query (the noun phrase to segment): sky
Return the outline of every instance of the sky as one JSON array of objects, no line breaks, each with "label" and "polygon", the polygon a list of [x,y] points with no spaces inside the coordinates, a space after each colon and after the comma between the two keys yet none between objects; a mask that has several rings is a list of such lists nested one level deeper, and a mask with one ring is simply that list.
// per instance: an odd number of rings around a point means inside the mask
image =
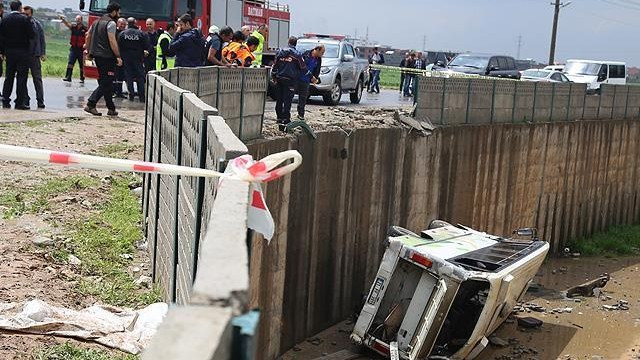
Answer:
[{"label": "sky", "polygon": [[[516,56],[518,52],[518,40],[521,36],[520,58],[530,58],[543,62],[548,60],[553,14],[551,0],[378,0],[282,0],[290,5],[292,16],[291,33],[295,35],[310,32],[365,36],[368,27],[369,39],[374,42],[401,48],[422,49],[425,36],[427,49],[497,53]],[[640,66],[640,38],[640,0],[572,0],[570,4],[561,10],[559,23],[556,61],[562,61],[571,58],[581,58],[626,61],[629,65]],[[78,8],[78,0],[22,0],[25,4],[58,8],[67,7]]]}]

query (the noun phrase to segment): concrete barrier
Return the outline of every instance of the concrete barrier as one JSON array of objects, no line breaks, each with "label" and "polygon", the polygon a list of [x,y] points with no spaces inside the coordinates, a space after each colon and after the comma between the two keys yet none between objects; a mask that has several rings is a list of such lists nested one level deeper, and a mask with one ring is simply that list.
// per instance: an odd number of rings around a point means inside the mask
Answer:
[{"label": "concrete barrier", "polygon": [[570,83],[570,104],[568,120],[573,121],[582,119],[585,105],[586,90],[587,88],[586,84],[582,84]]},{"label": "concrete barrier", "polygon": [[634,119],[640,118],[640,88],[633,86],[627,86],[603,84],[599,95],[587,95],[586,84],[572,84],[518,81],[488,78],[459,78],[419,77],[416,99],[416,117],[420,119],[429,119],[435,124],[464,124],[535,122],[547,122],[587,120]]},{"label": "concrete barrier", "polygon": [[256,236],[252,244],[251,275],[251,306],[261,308],[260,359],[274,360],[298,343],[353,314],[373,280],[383,253],[385,233],[390,225],[399,225],[419,233],[433,219],[443,219],[492,233],[508,235],[517,227],[536,226],[540,231],[540,236],[551,243],[554,252],[561,252],[569,240],[580,238],[614,225],[637,223],[640,219],[640,182],[635,180],[640,170],[640,122],[629,120],[603,120],[599,121],[564,121],[535,124],[493,124],[438,127],[429,138],[409,133],[402,129],[358,129],[348,136],[340,132],[317,133],[318,139],[313,141],[304,136],[263,141],[249,145],[250,153],[258,157],[288,149],[296,149],[304,156],[304,165],[290,177],[266,187],[267,203],[275,218],[277,233],[269,246]]},{"label": "concrete barrier", "polygon": [[509,123],[514,121],[515,97],[515,88],[516,82],[508,81],[494,81],[493,84],[494,89],[493,94],[493,115],[492,122],[499,123]]},{"label": "concrete barrier", "polygon": [[[227,180],[221,188],[217,179],[209,179],[172,176],[146,175],[144,179],[143,204],[145,232],[149,246],[154,282],[167,302],[173,302],[182,306],[172,307],[151,345],[143,354],[143,359],[164,360],[183,358],[198,360],[229,360],[236,357],[231,346],[233,318],[247,311],[249,281],[248,277],[247,214],[249,203],[249,183]],[[176,69],[169,71],[149,74],[145,131],[145,159],[165,163],[222,170],[228,160],[247,153],[247,148],[228,126],[224,118],[217,116],[218,110],[202,101],[195,94],[173,84],[167,78],[193,90],[203,91],[209,97],[216,96],[214,89],[199,78],[201,69]]]},{"label": "concrete barrier", "polygon": [[446,124],[461,124],[466,123],[467,119],[469,91],[469,79],[459,79],[453,78],[445,80],[444,92],[443,123]]}]

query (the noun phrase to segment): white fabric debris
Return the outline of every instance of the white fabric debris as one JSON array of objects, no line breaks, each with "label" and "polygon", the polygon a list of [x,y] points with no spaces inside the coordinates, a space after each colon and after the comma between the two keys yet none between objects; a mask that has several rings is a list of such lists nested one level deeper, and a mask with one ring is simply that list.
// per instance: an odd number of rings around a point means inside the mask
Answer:
[{"label": "white fabric debris", "polygon": [[111,348],[118,349],[133,354],[139,354],[149,343],[168,310],[168,305],[164,303],[156,303],[139,310],[123,309],[102,305],[96,305],[80,310],[74,310],[52,306],[38,299],[20,303],[8,303],[0,304],[0,329],[33,334],[50,335],[76,338],[95,342]]}]

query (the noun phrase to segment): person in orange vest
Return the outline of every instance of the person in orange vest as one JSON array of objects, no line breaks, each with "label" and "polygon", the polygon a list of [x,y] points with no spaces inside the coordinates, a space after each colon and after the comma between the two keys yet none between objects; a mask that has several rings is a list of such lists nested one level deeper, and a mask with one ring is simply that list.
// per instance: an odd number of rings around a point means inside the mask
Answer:
[{"label": "person in orange vest", "polygon": [[236,52],[236,59],[235,61],[238,66],[246,67],[250,67],[255,63],[256,57],[253,53],[258,47],[260,42],[258,38],[251,36],[250,35],[245,44],[241,44],[240,48]]},{"label": "person in orange vest", "polygon": [[237,51],[245,40],[246,39],[244,35],[241,31],[236,31],[233,35],[231,41],[227,46],[222,49],[222,57],[226,59],[230,63],[235,63],[235,56],[237,56]]}]

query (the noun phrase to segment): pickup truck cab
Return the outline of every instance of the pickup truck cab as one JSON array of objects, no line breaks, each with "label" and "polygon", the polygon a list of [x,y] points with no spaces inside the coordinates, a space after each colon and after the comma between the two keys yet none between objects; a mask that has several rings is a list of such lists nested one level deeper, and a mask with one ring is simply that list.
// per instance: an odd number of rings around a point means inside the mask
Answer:
[{"label": "pickup truck cab", "polygon": [[[390,231],[386,250],[377,274],[351,336],[352,341],[370,348],[383,356],[390,357],[391,348],[397,349],[401,359],[408,360],[436,358],[441,359],[474,359],[487,345],[489,336],[511,313],[513,308],[526,291],[548,252],[549,244],[536,239],[536,229],[518,229],[518,238],[504,238],[476,231],[461,225],[453,225],[436,220],[420,235],[395,227]],[[531,239],[520,240],[525,236]]]},{"label": "pickup truck cab", "polygon": [[339,37],[335,37],[317,35],[299,39],[296,47],[298,51],[303,52],[312,49],[320,43],[324,45],[326,49],[325,54],[322,59],[322,66],[320,74],[320,83],[311,85],[310,92],[310,96],[322,96],[326,105],[335,105],[339,104],[343,93],[349,93],[351,103],[356,104],[360,103],[364,87],[368,80],[369,74],[368,70],[369,65],[367,60],[359,58],[353,45]]}]

